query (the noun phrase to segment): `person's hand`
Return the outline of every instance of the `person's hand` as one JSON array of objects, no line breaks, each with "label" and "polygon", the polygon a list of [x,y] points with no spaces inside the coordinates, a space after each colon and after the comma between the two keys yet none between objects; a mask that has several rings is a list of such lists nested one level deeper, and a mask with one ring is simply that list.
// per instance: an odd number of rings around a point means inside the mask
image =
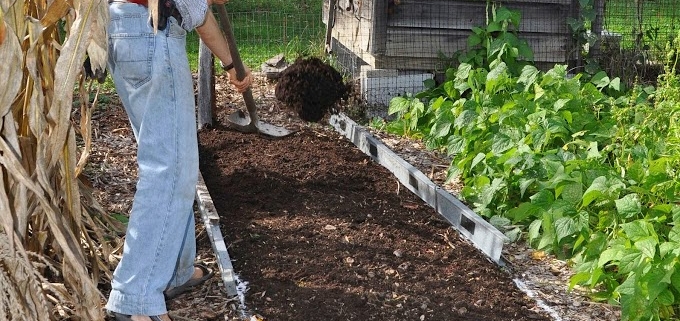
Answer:
[{"label": "person's hand", "polygon": [[252,83],[252,76],[251,72],[248,67],[244,66],[246,72],[246,76],[242,80],[238,80],[236,73],[235,68],[230,69],[228,72],[229,78],[229,82],[241,93],[245,92],[249,88]]}]

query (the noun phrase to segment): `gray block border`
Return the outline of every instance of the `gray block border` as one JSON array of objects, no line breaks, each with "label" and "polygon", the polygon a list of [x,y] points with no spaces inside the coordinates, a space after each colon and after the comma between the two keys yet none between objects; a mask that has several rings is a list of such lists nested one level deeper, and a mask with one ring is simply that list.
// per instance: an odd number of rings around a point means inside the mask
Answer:
[{"label": "gray block border", "polygon": [[385,145],[359,125],[345,115],[341,113],[331,116],[329,122],[336,131],[345,136],[361,150],[368,155],[375,161],[393,173],[402,184],[433,208],[467,239],[493,261],[499,265],[503,265],[501,257],[502,249],[507,237],[448,192],[435,184],[425,175],[393,152]]},{"label": "gray block border", "polygon": [[211,197],[205,184],[202,174],[199,171],[199,178],[196,190],[196,198],[204,225],[211,242],[214,253],[215,253],[222,280],[226,289],[226,294],[232,297],[238,295],[234,272],[230,257],[220,229],[220,218],[217,212]]}]

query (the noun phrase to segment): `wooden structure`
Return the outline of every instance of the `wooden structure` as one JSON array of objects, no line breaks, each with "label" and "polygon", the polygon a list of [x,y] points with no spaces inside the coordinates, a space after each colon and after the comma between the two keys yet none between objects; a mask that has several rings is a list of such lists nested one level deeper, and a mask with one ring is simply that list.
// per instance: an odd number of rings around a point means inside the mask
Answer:
[{"label": "wooden structure", "polygon": [[[434,72],[442,71],[444,60],[440,57],[452,57],[456,51],[467,49],[467,39],[473,27],[482,27],[486,25],[487,0],[324,0],[323,21],[331,30],[331,35],[335,43],[344,47],[374,69],[420,70]],[[539,68],[549,68],[557,63],[568,64],[575,56],[575,45],[567,23],[569,17],[576,17],[578,13],[578,0],[500,0],[495,2],[510,9],[522,12],[518,35],[527,41],[534,51],[535,61]],[[335,19],[328,25],[329,6],[330,1],[337,2],[335,10],[330,14]]]}]

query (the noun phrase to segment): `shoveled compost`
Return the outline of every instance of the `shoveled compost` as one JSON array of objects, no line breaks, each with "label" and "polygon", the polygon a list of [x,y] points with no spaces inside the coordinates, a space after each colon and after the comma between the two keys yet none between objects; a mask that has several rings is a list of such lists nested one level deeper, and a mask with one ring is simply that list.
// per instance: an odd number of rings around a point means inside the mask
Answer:
[{"label": "shoveled compost", "polygon": [[319,122],[342,99],[346,98],[350,90],[350,86],[344,83],[341,74],[330,65],[315,57],[308,58],[299,58],[282,72],[275,87],[275,95],[277,99],[296,112],[301,119],[312,122]]}]

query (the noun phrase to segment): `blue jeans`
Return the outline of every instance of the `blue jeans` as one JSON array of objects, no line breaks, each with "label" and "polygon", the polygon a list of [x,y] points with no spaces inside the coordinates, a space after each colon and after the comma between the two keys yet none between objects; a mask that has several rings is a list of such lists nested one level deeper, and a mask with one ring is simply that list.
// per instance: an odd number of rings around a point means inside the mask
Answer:
[{"label": "blue jeans", "polygon": [[106,307],[110,311],[133,315],[160,315],[167,312],[163,293],[165,289],[183,284],[193,275],[196,249],[193,208],[198,172],[198,151],[193,84],[186,52],[186,33],[173,18],[169,19],[166,29],[155,34],[149,22],[147,8],[136,4],[115,2],[110,5],[109,44],[109,70],[130,121],[138,145],[137,158],[139,172],[122,258],[113,274],[112,289]]}]

